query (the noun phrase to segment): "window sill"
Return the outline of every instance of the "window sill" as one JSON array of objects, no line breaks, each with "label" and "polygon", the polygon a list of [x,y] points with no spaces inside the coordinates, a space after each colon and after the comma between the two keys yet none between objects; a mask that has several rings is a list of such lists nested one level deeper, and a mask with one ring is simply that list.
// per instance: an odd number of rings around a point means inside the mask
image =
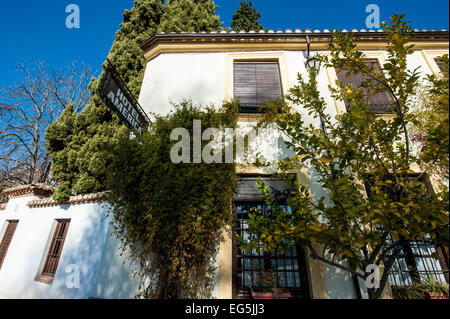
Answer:
[{"label": "window sill", "polygon": [[35,277],[35,281],[37,281],[46,284],[50,285],[52,284],[54,280],[54,276],[44,275],[38,275]]},{"label": "window sill", "polygon": [[260,114],[254,113],[250,113],[252,114],[246,113],[240,113],[238,117],[238,122],[258,122],[263,118],[263,114],[259,113]]}]

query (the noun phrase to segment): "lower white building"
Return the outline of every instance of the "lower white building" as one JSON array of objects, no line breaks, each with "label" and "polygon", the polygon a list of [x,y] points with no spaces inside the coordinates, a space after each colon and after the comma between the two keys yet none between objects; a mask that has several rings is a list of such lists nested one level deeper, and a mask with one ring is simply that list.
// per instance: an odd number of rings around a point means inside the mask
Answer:
[{"label": "lower white building", "polygon": [[99,297],[104,298],[132,298],[135,292],[136,285],[132,278],[132,271],[124,266],[119,247],[120,241],[111,235],[110,220],[108,213],[109,206],[104,200],[104,193],[73,197],[65,204],[60,205],[51,199],[52,189],[41,185],[33,185],[14,188],[4,191],[10,200],[0,208],[0,298],[50,299],[61,298],[67,299],[71,298],[82,299]]}]

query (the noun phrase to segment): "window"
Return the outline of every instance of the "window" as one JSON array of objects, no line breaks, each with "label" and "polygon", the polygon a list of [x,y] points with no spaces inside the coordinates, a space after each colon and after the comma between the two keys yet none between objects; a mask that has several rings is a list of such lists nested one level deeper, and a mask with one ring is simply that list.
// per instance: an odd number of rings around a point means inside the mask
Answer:
[{"label": "window", "polygon": [[279,67],[278,62],[271,62],[261,61],[257,62],[241,61],[234,61],[234,98],[240,101],[240,109],[241,113],[257,113],[261,111],[261,103],[281,99],[283,96]]},{"label": "window", "polygon": [[390,285],[397,286],[411,285],[414,282],[420,282],[420,277],[432,276],[438,281],[445,283],[446,281],[446,275],[447,271],[445,271],[443,265],[440,260],[434,259],[431,255],[436,252],[436,249],[432,243],[430,237],[430,240],[426,242],[413,241],[405,243],[399,255],[393,263],[389,277]]},{"label": "window", "polygon": [[8,225],[7,226],[6,231],[0,244],[0,270],[1,268],[3,263],[14,234],[18,224],[18,221],[7,221]]},{"label": "window", "polygon": [[61,255],[68,230],[70,222],[70,220],[57,220],[56,228],[50,245],[42,272],[35,279],[46,283],[51,283],[55,275]]},{"label": "window", "polygon": [[440,61],[440,57],[434,59],[441,73],[445,72],[444,71],[444,62]]},{"label": "window", "polygon": [[[261,272],[269,270],[273,271],[275,279],[275,285],[281,288],[285,288],[289,290],[294,298],[307,298],[305,261],[304,251],[300,245],[294,245],[288,248],[286,252],[282,254],[279,250],[275,250],[270,253],[265,252],[262,248],[247,252],[242,250],[235,243],[234,248],[233,273],[233,279],[234,297],[239,298],[250,298],[250,287],[262,287],[262,283]],[[263,201],[256,185],[256,177],[249,177],[239,179],[238,192],[235,199],[234,210],[235,221],[234,226],[234,232],[245,238],[249,238],[248,224],[249,214],[255,209],[262,214],[268,213],[270,209]],[[282,188],[285,184],[283,181],[276,181],[266,180],[266,184],[270,186],[280,197],[284,196]],[[287,211],[292,212],[290,207],[286,205],[280,205]]]},{"label": "window", "polygon": [[[372,95],[368,98],[370,105],[370,111],[378,114],[387,113],[394,113],[393,104],[392,105],[393,98],[390,92],[386,91],[382,91]],[[366,75],[360,74],[356,74],[352,76],[347,76],[347,70],[341,69],[337,71],[337,76],[340,81],[345,84],[351,84],[353,88],[355,88],[361,85],[363,81],[367,81],[369,79]],[[367,60],[368,64],[373,66],[380,71],[380,64],[377,59],[371,59]],[[351,106],[345,101],[347,112]],[[368,91],[365,88],[364,91]]]},{"label": "window", "polygon": [[[400,253],[393,263],[389,276],[389,281],[392,286],[401,286],[410,285],[414,282],[420,282],[421,278],[429,276],[434,277],[438,281],[445,283],[448,279],[448,248],[436,248],[429,235],[425,241],[410,241],[405,243],[402,247]],[[423,183],[428,190],[432,190],[426,178],[423,178],[418,181]],[[405,182],[413,182],[417,179],[418,175],[410,175]],[[365,182],[367,194],[370,196],[370,192],[371,182]],[[438,252],[440,257],[438,261],[431,256],[434,252]],[[391,237],[387,237],[387,244],[388,247],[393,242]],[[378,229],[382,232],[381,225]]]}]

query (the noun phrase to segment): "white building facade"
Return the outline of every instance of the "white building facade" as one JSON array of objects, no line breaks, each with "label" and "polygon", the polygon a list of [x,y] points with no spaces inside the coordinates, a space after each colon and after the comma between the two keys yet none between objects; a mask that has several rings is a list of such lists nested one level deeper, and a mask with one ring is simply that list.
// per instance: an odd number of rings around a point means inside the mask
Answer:
[{"label": "white building facade", "polygon": [[[121,255],[120,242],[113,234],[108,215],[109,207],[102,194],[94,194],[89,197],[73,197],[66,205],[58,205],[49,198],[51,190],[41,186],[7,190],[9,201],[0,211],[0,239],[5,247],[0,264],[0,298],[132,298],[138,290],[138,280],[133,278],[133,263]],[[238,99],[244,102],[238,125],[243,128],[252,128],[261,116],[257,110],[259,99],[275,96],[286,97],[290,88],[297,84],[298,73],[307,78],[306,62],[307,42],[311,43],[311,52],[325,54],[327,42],[332,38],[329,31],[288,31],[284,32],[237,33],[157,34],[141,45],[147,61],[139,102],[145,112],[167,115],[173,107],[173,103],[189,100],[196,106],[214,105],[220,107],[224,102]],[[354,279],[350,274],[311,258],[303,247],[294,247],[288,256],[273,259],[287,286],[297,298],[332,299],[367,298],[364,281]],[[225,299],[248,297],[246,287],[256,270],[246,266],[246,259],[241,256],[231,237],[220,243],[214,297]],[[448,31],[418,31],[413,39],[415,51],[408,59],[408,67],[412,70],[419,67],[423,76],[440,73],[436,58],[448,53]],[[245,224],[245,211],[256,202],[255,181],[257,176],[266,176],[272,172],[254,167],[241,160],[238,166],[240,182],[234,206],[236,216]],[[383,64],[387,58],[385,35],[380,32],[354,31],[355,41],[368,58]],[[334,119],[346,111],[345,104],[332,98],[329,88],[338,77],[336,70],[322,68],[318,75],[318,88],[327,103],[327,111]],[[270,161],[290,154],[277,135],[267,139],[261,150]],[[297,173],[297,178],[310,186],[313,196],[322,196],[323,192],[306,167]],[[319,128],[321,123],[305,114],[305,119]],[[304,112],[301,105],[292,105],[294,112]],[[247,256],[259,261],[268,256]],[[384,294],[387,299],[391,296],[389,286]],[[56,267],[50,263],[52,259],[58,259]],[[62,247],[57,246],[58,239]]]}]

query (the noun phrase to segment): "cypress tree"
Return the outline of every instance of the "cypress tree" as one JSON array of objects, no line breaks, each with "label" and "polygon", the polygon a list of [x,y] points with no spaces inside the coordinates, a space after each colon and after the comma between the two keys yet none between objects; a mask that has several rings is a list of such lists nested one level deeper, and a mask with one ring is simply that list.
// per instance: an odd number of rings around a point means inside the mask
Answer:
[{"label": "cypress tree", "polygon": [[214,31],[220,30],[222,24],[219,17],[215,13],[217,6],[209,0],[167,0],[164,15],[160,26],[161,32],[191,32]]},{"label": "cypress tree", "polygon": [[[52,175],[59,185],[54,194],[54,199],[61,202],[68,199],[71,194],[86,194],[105,190],[105,184],[106,170],[112,159],[110,149],[117,143],[119,134],[128,129],[120,121],[118,116],[110,111],[99,95],[98,91],[103,73],[98,78],[92,80],[89,86],[91,93],[90,101],[83,111],[78,114],[70,107],[65,110],[62,115],[46,132],[47,150],[52,156]],[[153,34],[160,32],[203,31],[211,31],[220,29],[221,24],[219,18],[215,13],[216,6],[210,0],[190,0],[168,1],[165,6],[162,0],[135,0],[133,9],[124,11],[122,27],[116,33],[116,37],[108,56],[134,95],[138,97],[144,74],[145,59],[139,45]]]},{"label": "cypress tree", "polygon": [[234,31],[238,32],[243,30],[247,32],[250,31],[258,31],[263,29],[262,25],[258,22],[261,15],[253,6],[251,0],[248,4],[246,1],[241,1],[240,6],[236,13],[233,16],[232,20],[231,25]]}]

